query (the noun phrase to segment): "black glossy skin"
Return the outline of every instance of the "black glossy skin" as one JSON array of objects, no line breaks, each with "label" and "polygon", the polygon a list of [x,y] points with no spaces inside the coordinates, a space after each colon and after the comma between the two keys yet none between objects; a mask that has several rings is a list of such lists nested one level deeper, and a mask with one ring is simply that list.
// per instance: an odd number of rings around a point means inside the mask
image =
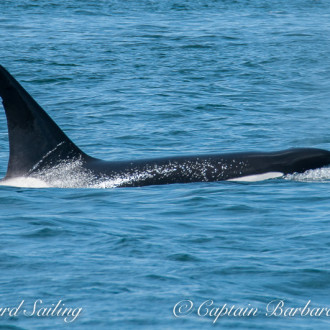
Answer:
[{"label": "black glossy skin", "polygon": [[30,176],[45,168],[55,166],[66,160],[79,160],[83,169],[89,172],[96,178],[103,178],[119,180],[118,186],[138,186],[209,181],[219,181],[272,172],[280,172],[284,174],[301,173],[311,169],[321,168],[330,164],[330,152],[325,150],[309,148],[292,149],[276,152],[255,152],[212,155],[186,156],[126,161],[104,161],[88,156],[77,147],[13,77],[0,65],[0,93],[6,114],[9,134],[10,154],[7,172],[5,179],[21,176]]},{"label": "black glossy skin", "polygon": [[214,155],[186,156],[152,159],[147,159],[122,162],[109,162],[98,160],[92,160],[87,161],[85,167],[90,169],[97,173],[103,173],[112,178],[119,178],[132,177],[132,179],[122,183],[121,186],[138,186],[162,184],[198,182],[207,181],[219,181],[231,179],[270,172],[279,172],[286,174],[297,172],[302,173],[309,169],[316,169],[330,164],[330,152],[324,150],[307,148],[305,149],[291,149],[277,152],[267,153],[256,152],[246,153],[237,153]]}]

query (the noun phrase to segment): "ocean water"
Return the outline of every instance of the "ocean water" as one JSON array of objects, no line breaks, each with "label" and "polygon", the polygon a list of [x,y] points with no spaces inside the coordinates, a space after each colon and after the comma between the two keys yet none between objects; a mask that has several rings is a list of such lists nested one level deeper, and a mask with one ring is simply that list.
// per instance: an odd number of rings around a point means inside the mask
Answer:
[{"label": "ocean water", "polygon": [[[227,182],[180,184],[137,188],[83,189],[0,187],[0,329],[208,329],[212,328],[259,329],[325,329],[330,327],[327,311],[330,307],[330,208],[329,204],[330,169],[323,169],[289,177],[249,183]],[[0,2],[0,63],[10,71],[77,145],[87,153],[100,159],[115,160],[229,152],[279,150],[294,147],[313,147],[330,149],[329,119],[330,79],[330,2],[325,0],[228,1],[224,0],[169,1],[101,1],[5,0]],[[0,175],[5,176],[9,151],[5,114],[0,108]]]}]

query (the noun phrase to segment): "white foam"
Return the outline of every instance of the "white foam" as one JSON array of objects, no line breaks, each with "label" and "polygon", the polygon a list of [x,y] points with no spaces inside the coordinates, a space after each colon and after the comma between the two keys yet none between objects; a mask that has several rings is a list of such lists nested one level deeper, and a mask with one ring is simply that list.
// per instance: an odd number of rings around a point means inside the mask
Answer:
[{"label": "white foam", "polygon": [[330,169],[329,167],[325,167],[323,168],[311,170],[307,170],[306,172],[302,173],[287,174],[283,179],[296,181],[311,182],[320,182],[329,181],[330,179]]},{"label": "white foam", "polygon": [[28,177],[15,177],[17,178],[13,178],[0,181],[0,186],[10,186],[15,187],[34,188],[47,188],[52,187],[44,181],[36,178]]},{"label": "white foam", "polygon": [[241,177],[230,179],[226,181],[245,182],[254,182],[266,180],[271,179],[278,178],[283,176],[283,173],[281,172],[269,172],[261,174],[253,175],[252,175]]},{"label": "white foam", "polygon": [[46,167],[26,177],[18,177],[0,181],[0,185],[31,188],[47,188],[51,187],[62,188],[85,188],[90,187],[94,184],[95,178],[90,172],[82,168],[82,163],[79,159],[77,160],[66,160],[52,167]]}]

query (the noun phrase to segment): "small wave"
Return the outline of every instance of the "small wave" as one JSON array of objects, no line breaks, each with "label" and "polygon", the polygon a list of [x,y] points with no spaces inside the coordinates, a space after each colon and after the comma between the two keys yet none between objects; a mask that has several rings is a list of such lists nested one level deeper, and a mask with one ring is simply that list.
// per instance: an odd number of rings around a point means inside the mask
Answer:
[{"label": "small wave", "polygon": [[45,238],[49,237],[60,236],[62,237],[65,231],[63,229],[59,228],[55,228],[43,227],[45,228],[38,229],[28,233],[21,235],[22,237],[35,238]]},{"label": "small wave", "polygon": [[168,260],[184,262],[197,262],[201,261],[200,259],[191,254],[185,253],[175,253],[177,254],[172,254],[168,256],[167,257]]}]

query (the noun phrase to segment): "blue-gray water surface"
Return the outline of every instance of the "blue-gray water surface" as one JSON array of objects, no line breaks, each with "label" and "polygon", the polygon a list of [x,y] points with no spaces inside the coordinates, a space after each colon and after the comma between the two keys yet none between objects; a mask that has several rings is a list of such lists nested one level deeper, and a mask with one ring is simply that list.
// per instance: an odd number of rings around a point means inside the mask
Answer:
[{"label": "blue-gray water surface", "polygon": [[[248,183],[220,182],[109,189],[77,189],[0,187],[0,270],[0,329],[208,329],[212,328],[263,329],[293,328],[298,329],[329,329],[330,304],[329,207],[330,171],[299,177]],[[330,4],[328,0],[266,1],[205,1],[150,0],[104,1],[5,0],[0,2],[0,63],[12,73],[79,147],[89,154],[102,159],[115,160],[257,150],[264,151],[300,147],[330,148],[330,39]],[[0,108],[0,175],[5,175],[9,151],[5,114]],[[243,309],[254,309],[255,314],[243,315]]]}]

